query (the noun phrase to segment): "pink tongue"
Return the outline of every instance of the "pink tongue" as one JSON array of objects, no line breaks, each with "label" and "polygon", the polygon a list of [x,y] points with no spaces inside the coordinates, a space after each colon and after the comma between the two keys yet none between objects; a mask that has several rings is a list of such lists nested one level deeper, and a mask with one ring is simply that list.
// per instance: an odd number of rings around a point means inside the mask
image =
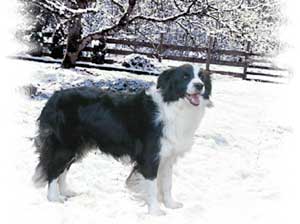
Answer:
[{"label": "pink tongue", "polygon": [[190,98],[193,104],[198,105],[200,104],[200,98],[198,94],[194,94],[190,96]]}]

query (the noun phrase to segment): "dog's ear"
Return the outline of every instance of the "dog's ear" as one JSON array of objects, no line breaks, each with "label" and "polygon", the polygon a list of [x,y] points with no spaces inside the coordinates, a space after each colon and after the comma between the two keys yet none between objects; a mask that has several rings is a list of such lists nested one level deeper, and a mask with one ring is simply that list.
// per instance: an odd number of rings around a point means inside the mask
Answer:
[{"label": "dog's ear", "polygon": [[173,68],[166,70],[160,74],[160,75],[157,82],[157,89],[160,89],[160,91],[162,95],[165,102],[169,102],[177,100],[179,97],[177,92],[176,89],[175,81],[171,78],[176,74],[177,71],[178,73],[177,68]]},{"label": "dog's ear", "polygon": [[170,77],[171,69],[168,69],[164,71],[159,75],[156,88],[159,89],[163,89],[167,84]]},{"label": "dog's ear", "polygon": [[206,70],[202,70],[202,73],[201,78],[204,84],[205,90],[203,96],[204,99],[209,99],[210,94],[211,96],[212,90],[211,75],[211,71]]}]

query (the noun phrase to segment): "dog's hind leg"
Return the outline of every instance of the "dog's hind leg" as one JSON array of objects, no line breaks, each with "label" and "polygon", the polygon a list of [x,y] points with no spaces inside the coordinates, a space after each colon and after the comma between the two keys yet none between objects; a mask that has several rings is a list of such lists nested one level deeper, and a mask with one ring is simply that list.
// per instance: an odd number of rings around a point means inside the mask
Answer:
[{"label": "dog's hind leg", "polygon": [[61,195],[59,191],[58,180],[58,178],[51,180],[48,185],[48,189],[47,198],[48,200],[54,202],[58,202],[63,203],[66,199],[66,197]]},{"label": "dog's hind leg", "polygon": [[128,178],[126,182],[127,185],[129,189],[136,193],[138,197],[144,200],[148,206],[148,213],[151,215],[161,216],[166,214],[160,207],[158,199],[157,173],[158,165],[155,163],[151,164],[138,164],[134,169]]},{"label": "dog's hind leg", "polygon": [[49,201],[59,202],[63,202],[67,199],[67,195],[65,195],[66,185],[66,173],[70,166],[74,160],[75,156],[73,151],[69,149],[60,147],[52,152],[53,153],[51,157],[49,157],[49,159],[47,167],[48,187],[48,193],[47,197]]},{"label": "dog's hind leg", "polygon": [[67,173],[69,169],[67,168],[66,168],[63,173],[59,176],[58,181],[60,194],[63,196],[68,197],[73,197],[77,195],[74,191],[70,190],[70,188],[68,187],[66,179]]}]

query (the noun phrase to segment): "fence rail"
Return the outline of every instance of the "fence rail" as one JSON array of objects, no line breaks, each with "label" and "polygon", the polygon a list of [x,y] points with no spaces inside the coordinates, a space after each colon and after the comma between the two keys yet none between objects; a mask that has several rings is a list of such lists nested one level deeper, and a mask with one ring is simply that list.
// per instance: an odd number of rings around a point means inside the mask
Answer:
[{"label": "fence rail", "polygon": [[[273,65],[270,59],[271,55],[266,55],[261,53],[251,52],[251,43],[249,42],[244,46],[245,50],[237,50],[217,49],[213,48],[213,44],[216,40],[210,37],[206,47],[177,45],[164,43],[164,36],[161,34],[159,43],[155,43],[125,39],[107,38],[105,41],[106,46],[105,53],[109,55],[127,55],[135,53],[145,55],[149,57],[157,58],[160,60],[172,60],[205,64],[206,69],[217,73],[229,75],[242,78],[246,80],[260,80],[268,82],[269,80],[260,79],[265,77],[274,78],[281,78],[285,77],[284,73],[288,72],[288,69],[278,67]],[[223,66],[227,66],[240,68],[240,72],[224,70]],[[183,52],[201,53],[201,56],[183,56]],[[88,46],[82,52],[95,53],[95,48]],[[223,56],[232,56],[238,59],[238,61],[220,59]],[[81,56],[79,59],[84,61],[88,61],[92,62],[92,58],[89,56]],[[51,43],[44,43],[44,47],[50,49]],[[222,67],[217,67],[218,70],[211,69],[212,66],[219,65]],[[181,55],[177,55],[171,51],[181,52]],[[45,35],[50,37],[50,33]]]}]

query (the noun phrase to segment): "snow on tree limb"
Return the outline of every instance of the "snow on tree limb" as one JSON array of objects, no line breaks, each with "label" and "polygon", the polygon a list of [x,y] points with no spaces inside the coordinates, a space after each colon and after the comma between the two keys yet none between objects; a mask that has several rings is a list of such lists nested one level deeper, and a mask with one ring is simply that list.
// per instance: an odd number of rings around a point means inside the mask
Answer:
[{"label": "snow on tree limb", "polygon": [[175,15],[163,18],[160,18],[152,16],[146,16],[139,14],[134,16],[130,18],[132,14],[137,3],[137,1],[135,0],[128,0],[128,7],[127,9],[122,15],[116,24],[113,25],[105,28],[100,31],[92,33],[88,35],[82,39],[82,43],[80,47],[82,51],[86,45],[93,40],[106,38],[105,37],[105,36],[111,35],[117,32],[123,28],[129,25],[135,21],[140,20],[148,21],[158,23],[164,23],[172,21],[175,21],[180,18],[190,16],[196,15],[200,17],[205,16],[208,11],[208,7],[207,6],[203,6],[202,10],[198,10],[192,11],[193,5],[194,7],[197,1],[198,0],[193,0],[185,10],[185,11],[179,13]]},{"label": "snow on tree limb", "polygon": [[174,21],[180,18],[187,16],[199,15],[204,16],[207,12],[207,7],[204,7],[200,10],[196,10],[198,11],[191,12],[192,7],[194,6],[197,1],[195,0],[186,8],[186,10],[182,12],[181,12],[176,15],[163,18],[161,18],[150,16],[138,15],[133,17],[129,22],[133,22],[135,20],[144,20],[154,22],[159,22],[163,23],[171,21]]},{"label": "snow on tree limb", "polygon": [[122,13],[126,12],[125,11],[125,8],[124,7],[121,3],[116,0],[111,0],[112,3],[117,6]]},{"label": "snow on tree limb", "polygon": [[221,9],[222,12],[227,12],[236,10],[240,8],[244,2],[244,0],[240,0],[240,2],[236,5],[231,8]]},{"label": "snow on tree limb", "polygon": [[100,31],[93,33],[90,34],[83,38],[79,47],[79,49],[80,51],[84,49],[92,40],[103,39],[105,35],[110,35],[110,33],[112,33],[116,32],[127,25],[128,23],[129,16],[131,15],[133,11],[137,1],[135,0],[128,0],[128,6],[126,10],[116,24],[110,27],[105,28]]},{"label": "snow on tree limb", "polygon": [[[74,9],[66,6],[64,2],[63,1],[53,0],[32,0],[32,4],[33,3],[54,13],[57,14],[62,17],[66,18],[71,19],[77,16],[89,13],[97,13],[99,10],[99,8],[89,8],[81,9],[83,8]],[[72,0],[72,3],[77,3],[76,1]]]},{"label": "snow on tree limb", "polygon": [[158,42],[159,34],[162,30],[166,31],[165,41],[172,43],[172,41],[181,42],[185,44],[193,44],[194,40],[199,44],[203,43],[206,39],[206,35],[214,35],[220,39],[219,44],[227,45],[236,41],[250,40],[263,46],[259,51],[276,47],[278,42],[276,38],[277,27],[280,22],[280,11],[279,0],[188,0],[113,0],[97,1],[93,8],[80,8],[67,5],[66,2],[70,2],[74,5],[81,1],[86,1],[90,2],[92,0],[31,0],[36,4],[47,11],[53,12],[59,23],[66,24],[66,21],[82,16],[83,32],[81,39],[81,50],[87,46],[93,40],[101,40],[105,41],[105,36],[116,35],[121,38],[127,35],[137,38],[143,38],[143,36],[152,37],[154,41]]}]

